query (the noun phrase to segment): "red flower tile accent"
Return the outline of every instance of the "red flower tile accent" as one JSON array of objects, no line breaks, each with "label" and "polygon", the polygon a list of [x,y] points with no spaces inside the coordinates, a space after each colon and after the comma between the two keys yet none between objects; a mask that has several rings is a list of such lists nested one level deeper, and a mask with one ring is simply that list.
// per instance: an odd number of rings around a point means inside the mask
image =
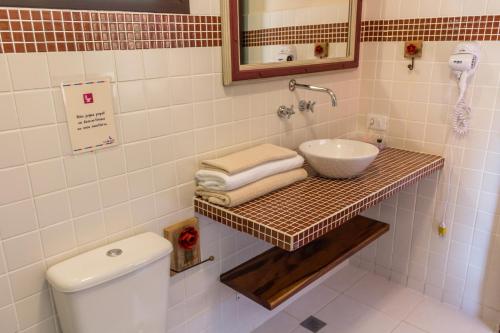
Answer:
[{"label": "red flower tile accent", "polygon": [[195,198],[194,205],[196,212],[237,230],[251,235],[288,251],[296,250],[341,225],[350,219],[422,178],[443,168],[445,162],[442,157],[389,148],[382,151],[372,165],[358,178],[346,180],[333,180],[317,177],[310,177],[305,180],[234,208],[224,208],[207,202],[199,198]]}]

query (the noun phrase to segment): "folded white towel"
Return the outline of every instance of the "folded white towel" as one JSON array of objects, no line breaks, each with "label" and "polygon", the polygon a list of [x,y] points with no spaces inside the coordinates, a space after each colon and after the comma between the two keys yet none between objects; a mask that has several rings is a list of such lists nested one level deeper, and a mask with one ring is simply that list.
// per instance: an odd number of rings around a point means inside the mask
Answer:
[{"label": "folded white towel", "polygon": [[267,177],[280,173],[302,167],[304,160],[302,156],[298,155],[292,158],[265,163],[255,167],[233,175],[229,175],[223,172],[202,169],[196,173],[195,177],[199,186],[208,190],[223,191],[230,191],[241,187]]}]

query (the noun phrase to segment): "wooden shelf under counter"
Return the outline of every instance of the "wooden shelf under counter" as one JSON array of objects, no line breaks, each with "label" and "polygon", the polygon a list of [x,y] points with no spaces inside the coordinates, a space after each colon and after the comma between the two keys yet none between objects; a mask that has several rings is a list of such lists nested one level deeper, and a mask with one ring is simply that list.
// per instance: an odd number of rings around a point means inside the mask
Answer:
[{"label": "wooden shelf under counter", "polygon": [[221,275],[220,279],[223,283],[268,309],[272,310],[293,296],[326,273],[381,236],[389,230],[389,225],[365,217],[357,216],[338,228],[293,252],[288,251],[275,247]]}]

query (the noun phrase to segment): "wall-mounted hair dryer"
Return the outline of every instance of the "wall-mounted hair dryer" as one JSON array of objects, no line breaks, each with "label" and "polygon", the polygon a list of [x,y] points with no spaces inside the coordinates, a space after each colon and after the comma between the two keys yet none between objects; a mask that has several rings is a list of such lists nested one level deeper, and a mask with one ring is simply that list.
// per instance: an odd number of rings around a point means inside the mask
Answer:
[{"label": "wall-mounted hair dryer", "polygon": [[459,89],[460,91],[458,101],[453,116],[453,128],[458,134],[465,135],[468,131],[471,108],[465,104],[465,95],[469,79],[476,71],[479,63],[480,53],[479,46],[475,43],[464,43],[458,45],[455,49],[454,54],[450,56],[449,63],[450,67],[457,77]]},{"label": "wall-mounted hair dryer", "polygon": [[479,47],[475,44],[469,43],[465,43],[457,46],[454,53],[449,60],[449,64],[451,68],[457,76],[458,81],[459,79],[460,96],[459,100],[463,98],[466,90],[469,78],[474,74],[477,69],[479,61]]}]

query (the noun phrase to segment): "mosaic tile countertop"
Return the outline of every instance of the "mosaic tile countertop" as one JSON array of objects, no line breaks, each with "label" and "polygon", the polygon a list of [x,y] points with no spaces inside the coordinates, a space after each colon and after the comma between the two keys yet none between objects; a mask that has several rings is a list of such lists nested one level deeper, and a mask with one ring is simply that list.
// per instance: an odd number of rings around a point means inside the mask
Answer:
[{"label": "mosaic tile countertop", "polygon": [[396,149],[388,148],[381,152],[373,164],[360,176],[354,179],[342,180],[334,180],[312,176],[304,180],[234,208],[224,208],[208,202],[200,198],[195,198],[194,203],[196,213],[207,217],[240,231],[251,235],[288,251],[293,251],[307,244],[341,225],[370,207],[391,196],[402,189],[443,168],[444,162],[443,157]]}]

